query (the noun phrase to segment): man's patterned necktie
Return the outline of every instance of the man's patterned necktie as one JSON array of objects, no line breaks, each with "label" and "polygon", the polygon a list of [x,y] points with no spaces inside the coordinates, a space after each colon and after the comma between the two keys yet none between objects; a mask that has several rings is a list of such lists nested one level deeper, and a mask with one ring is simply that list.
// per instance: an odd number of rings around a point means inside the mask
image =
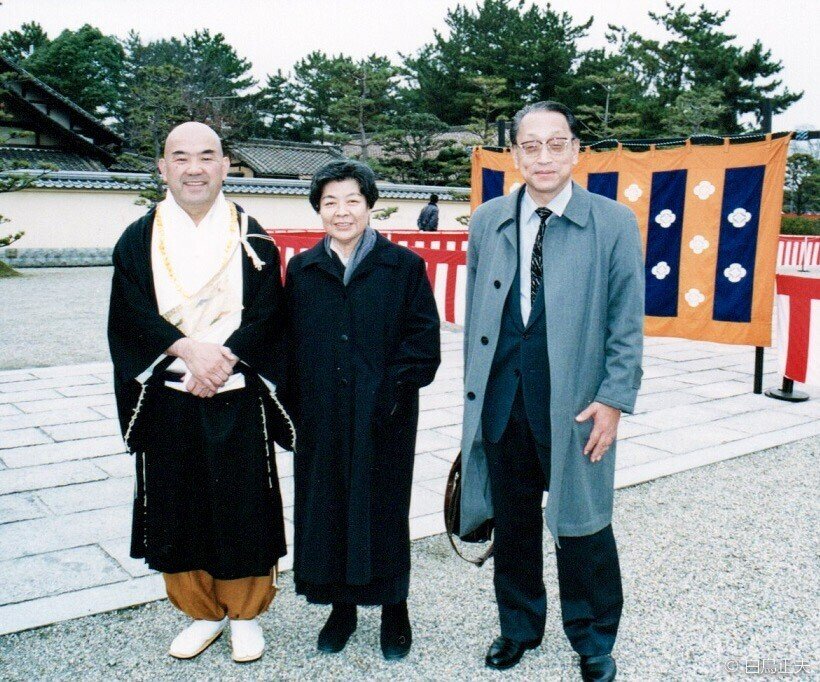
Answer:
[{"label": "man's patterned necktie", "polygon": [[537,294],[542,282],[543,274],[543,267],[542,246],[546,223],[552,211],[545,207],[540,207],[535,210],[540,219],[540,222],[537,235],[534,243],[531,260],[531,302],[535,301]]}]

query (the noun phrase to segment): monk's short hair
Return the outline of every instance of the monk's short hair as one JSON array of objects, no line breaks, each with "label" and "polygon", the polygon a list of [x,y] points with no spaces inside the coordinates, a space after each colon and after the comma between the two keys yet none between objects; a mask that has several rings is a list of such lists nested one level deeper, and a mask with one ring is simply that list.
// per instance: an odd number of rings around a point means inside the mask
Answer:
[{"label": "monk's short hair", "polygon": [[570,109],[566,106],[558,102],[552,101],[540,101],[525,106],[515,113],[512,120],[510,130],[510,139],[512,144],[516,144],[518,131],[522,120],[527,114],[538,111],[553,112],[562,114],[566,119],[571,132],[574,137],[580,138],[579,129],[579,122]]},{"label": "monk's short hair", "polygon": [[309,200],[315,211],[319,212],[320,201],[325,185],[329,182],[353,179],[358,183],[360,190],[366,201],[368,208],[373,208],[379,197],[378,190],[376,186],[376,176],[370,167],[363,163],[351,160],[339,160],[330,162],[321,167],[313,176],[309,194]]}]

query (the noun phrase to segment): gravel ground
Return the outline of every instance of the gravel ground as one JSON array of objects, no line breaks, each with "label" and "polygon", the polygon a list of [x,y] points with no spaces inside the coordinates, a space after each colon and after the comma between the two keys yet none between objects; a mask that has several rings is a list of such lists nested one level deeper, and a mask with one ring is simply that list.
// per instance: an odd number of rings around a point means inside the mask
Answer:
[{"label": "gravel ground", "polygon": [[106,329],[112,267],[91,267],[86,268],[32,268],[20,270],[22,277],[0,279],[0,370],[102,361],[109,360],[106,336]]},{"label": "gravel ground", "polygon": [[[735,679],[725,668],[736,660],[742,668],[764,659],[806,660],[810,666],[804,677],[820,678],[820,619],[817,612],[820,578],[817,549],[818,503],[816,493],[820,438],[813,438],[619,491],[616,502],[616,533],[620,547],[626,604],[615,652],[622,681]],[[331,656],[315,652],[315,637],[327,614],[327,607],[310,606],[294,595],[290,573],[282,577],[283,591],[263,620],[269,647],[261,661],[240,667],[230,660],[227,636],[193,661],[177,662],[166,655],[167,645],[186,620],[165,601],[0,637],[0,680],[389,679],[500,679],[500,674],[484,669],[482,656],[497,630],[490,565],[478,570],[455,558],[443,535],[413,543],[413,577],[410,604],[415,640],[410,657],[399,663],[384,663],[378,645],[378,609],[360,610],[359,629],[342,654]],[[520,666],[505,674],[504,679],[577,680],[576,660],[561,631],[554,557],[546,556],[545,569],[549,608],[546,636],[541,648],[526,654]]]}]

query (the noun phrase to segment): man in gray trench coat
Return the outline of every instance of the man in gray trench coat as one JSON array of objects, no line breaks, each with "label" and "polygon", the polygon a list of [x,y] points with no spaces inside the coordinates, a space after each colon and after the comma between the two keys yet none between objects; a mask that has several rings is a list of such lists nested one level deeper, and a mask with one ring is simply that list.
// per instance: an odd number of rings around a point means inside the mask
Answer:
[{"label": "man in gray trench coat", "polygon": [[579,657],[583,680],[614,680],[615,660],[611,657],[623,601],[617,552],[611,525],[614,485],[616,431],[621,412],[632,412],[640,383],[643,331],[644,271],[640,237],[634,214],[623,205],[587,191],[570,180],[580,151],[575,118],[565,106],[554,102],[541,102],[522,108],[514,117],[511,133],[513,159],[526,184],[509,195],[491,200],[477,208],[470,223],[465,341],[465,401],[462,443],[463,486],[460,535],[466,534],[491,517],[495,523],[494,583],[502,632],[487,652],[486,665],[499,670],[516,666],[525,651],[540,646],[545,624],[546,606],[543,569],[541,501],[547,489],[546,524],[555,541],[564,631]]}]

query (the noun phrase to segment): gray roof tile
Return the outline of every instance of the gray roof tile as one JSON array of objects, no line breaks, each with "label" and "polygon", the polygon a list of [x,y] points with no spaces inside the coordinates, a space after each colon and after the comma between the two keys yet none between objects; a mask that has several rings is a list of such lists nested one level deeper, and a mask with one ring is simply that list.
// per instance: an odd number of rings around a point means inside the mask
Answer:
[{"label": "gray roof tile", "polygon": [[[144,173],[80,172],[52,172],[33,183],[35,187],[49,189],[137,190],[150,185],[149,176]],[[240,178],[228,177],[223,188],[227,194],[278,195],[308,196],[311,183],[307,180],[293,179]],[[379,182],[377,184],[381,199],[427,199],[432,192],[438,194],[440,201],[465,200],[469,197],[469,187],[448,187],[394,184]]]},{"label": "gray roof tile", "polygon": [[344,158],[340,149],[336,146],[266,140],[252,140],[244,142],[237,142],[232,145],[229,152],[230,156],[252,169],[257,176],[297,177],[311,175],[326,162]]},{"label": "gray roof tile", "polygon": [[45,164],[50,164],[62,171],[106,171],[105,166],[99,161],[80,154],[55,148],[0,146],[0,160],[15,168],[28,168],[33,169],[40,168]]}]

